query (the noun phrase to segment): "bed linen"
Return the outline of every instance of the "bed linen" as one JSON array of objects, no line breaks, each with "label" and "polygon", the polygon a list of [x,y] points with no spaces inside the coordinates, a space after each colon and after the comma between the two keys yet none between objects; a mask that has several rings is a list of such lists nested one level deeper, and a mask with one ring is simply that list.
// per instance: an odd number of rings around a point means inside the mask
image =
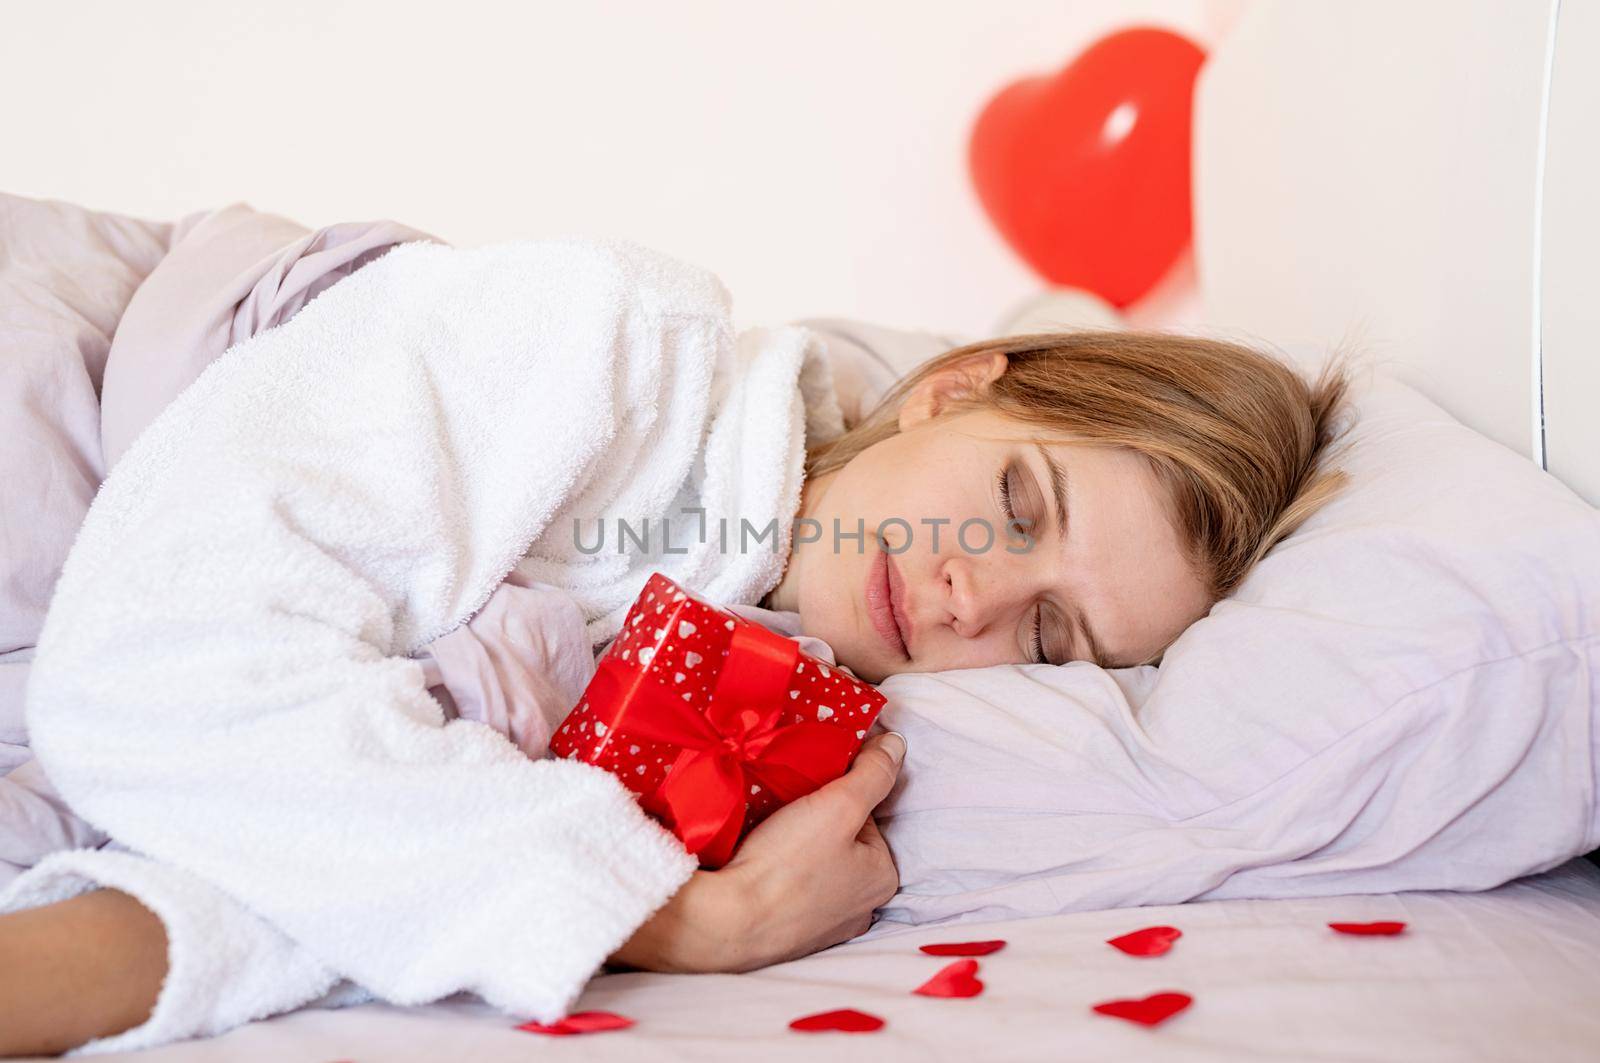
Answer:
[{"label": "bed linen", "polygon": [[169,249],[173,225],[93,212],[77,206],[0,194],[0,422],[7,430],[0,452],[0,483],[5,483],[5,506],[0,508],[0,775],[29,759],[21,704],[33,648],[60,566],[104,474],[100,448],[100,397],[111,341],[131,297]]},{"label": "bed linen", "polygon": [[[633,1029],[558,1039],[523,1033],[488,1006],[461,997],[411,1009],[370,1004],[334,1010],[307,1010],[244,1026],[218,1038],[105,1057],[152,1063],[274,1063],[341,1059],[389,1063],[555,1059],[632,1063],[640,1059],[712,1063],[825,1058],[836,1062],[923,1059],[967,1063],[1056,1059],[1216,1063],[1256,1060],[1422,1061],[1591,1060],[1600,1044],[1600,870],[1580,859],[1547,873],[1478,894],[1420,892],[1323,899],[1229,900],[973,924],[953,933],[919,927],[744,975],[670,976],[645,973],[612,973],[593,980],[576,1007],[620,1012],[638,1021]],[[922,942],[1006,938],[1007,948],[979,961],[985,992],[974,999],[924,999],[907,993],[946,962],[916,952]],[[1092,1003],[1160,991],[1182,990],[1195,997],[1191,1008],[1150,1030],[1091,1013]],[[850,1006],[888,1019],[887,1028],[872,1034],[797,1034],[785,1028],[793,1017]],[[1132,958],[1109,948],[1105,939],[1146,925],[1178,926],[1185,934],[1165,957]],[[1360,938],[1333,934],[1326,922],[1392,920],[1410,924],[1397,938]]]}]

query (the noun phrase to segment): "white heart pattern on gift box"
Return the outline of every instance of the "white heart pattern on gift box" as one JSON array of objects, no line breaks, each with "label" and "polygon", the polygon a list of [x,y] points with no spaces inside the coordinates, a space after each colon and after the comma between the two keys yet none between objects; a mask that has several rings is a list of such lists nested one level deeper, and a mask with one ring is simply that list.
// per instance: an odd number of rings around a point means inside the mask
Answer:
[{"label": "white heart pattern on gift box", "polygon": [[[751,623],[698,599],[658,573],[650,578],[625,619],[620,632],[605,652],[626,663],[631,671],[642,667],[692,703],[708,701],[727,653],[727,643],[739,626]],[[608,734],[600,720],[613,718],[613,710],[596,707],[586,690],[585,698],[556,731],[551,747],[556,756],[580,757],[613,773],[638,794],[649,794],[663,781],[680,752],[677,746],[628,736],[625,718]],[[847,732],[857,748],[885,702],[879,691],[814,658],[802,657],[790,682],[784,715],[787,724],[820,722]],[[753,826],[778,806],[778,800],[764,788],[752,789],[745,827]],[[599,743],[578,742],[579,732],[592,726]],[[648,616],[652,624],[639,623]]]}]

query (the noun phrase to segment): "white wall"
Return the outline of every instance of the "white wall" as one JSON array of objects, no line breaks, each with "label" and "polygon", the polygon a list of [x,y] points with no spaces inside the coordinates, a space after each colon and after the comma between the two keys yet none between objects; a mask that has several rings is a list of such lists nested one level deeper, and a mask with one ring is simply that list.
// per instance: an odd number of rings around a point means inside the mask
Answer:
[{"label": "white wall", "polygon": [[280,0],[268,3],[10,1],[0,27],[0,188],[158,219],[238,200],[315,225],[345,219],[392,216],[462,245],[576,232],[625,236],[714,269],[731,288],[739,326],[820,315],[861,317],[886,324],[979,334],[1041,284],[996,236],[972,193],[966,170],[966,139],[977,112],[997,89],[1021,76],[1055,70],[1100,34],[1134,22],[1168,25],[1206,45],[1225,28],[1241,0],[1016,0],[985,4],[922,0],[811,0],[783,5],[722,0],[522,4]]},{"label": "white wall", "polygon": [[[1466,424],[1520,453],[1542,461],[1537,381],[1539,229],[1543,111],[1554,0],[1298,0],[1252,6],[1201,73],[1196,136],[1197,253],[1207,320],[1252,337],[1324,349],[1347,338]],[[1579,102],[1574,131],[1594,122]]]}]

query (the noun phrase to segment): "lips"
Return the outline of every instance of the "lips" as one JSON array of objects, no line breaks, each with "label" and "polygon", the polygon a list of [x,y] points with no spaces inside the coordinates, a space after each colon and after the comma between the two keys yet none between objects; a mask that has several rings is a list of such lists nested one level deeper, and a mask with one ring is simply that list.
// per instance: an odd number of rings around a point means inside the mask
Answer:
[{"label": "lips", "polygon": [[900,620],[896,615],[891,562],[887,553],[880,549],[874,557],[870,566],[864,595],[870,622],[888,647],[899,657],[910,660]]},{"label": "lips", "polygon": [[905,610],[905,588],[903,580],[893,557],[885,552],[885,562],[888,573],[890,592],[890,604],[892,612],[902,644],[906,649],[908,660],[911,656],[909,649],[910,641],[914,634]]}]

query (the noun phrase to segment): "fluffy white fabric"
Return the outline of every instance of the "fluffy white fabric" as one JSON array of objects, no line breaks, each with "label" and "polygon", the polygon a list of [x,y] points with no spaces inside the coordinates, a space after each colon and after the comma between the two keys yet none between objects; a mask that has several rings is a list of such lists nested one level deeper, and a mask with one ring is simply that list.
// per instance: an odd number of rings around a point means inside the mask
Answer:
[{"label": "fluffy white fabric", "polygon": [[1600,846],[1596,783],[1597,708],[1600,700],[1600,514],[1539,468],[1464,426],[1405,384],[1376,372],[1357,381],[1357,423],[1340,463],[1353,477],[1345,493],[1275,548],[1235,593],[1182,635],[1157,666],[1104,672],[1090,664],[1004,667],[890,678],[884,723],[909,737],[910,755],[883,825],[902,875],[902,891],[883,914],[902,923],[971,920],[1228,897],[1274,897],[1428,889],[1486,889]]},{"label": "fluffy white fabric", "polygon": [[[133,851],[69,852],[47,858],[0,896],[7,911],[104,883],[136,894],[167,921],[173,969],[147,1024],[79,1051],[126,1050],[211,1031],[358,986],[394,1003],[423,1003],[466,989],[513,1014],[551,1019],[562,1013],[594,968],[690,875],[694,862],[609,773],[567,761],[530,762],[504,736],[465,720],[446,724],[410,652],[470,618],[518,561],[534,557],[544,580],[570,589],[601,639],[653,567],[728,601],[753,601],[778,578],[798,497],[805,433],[839,429],[819,343],[798,327],[731,333],[728,294],[712,274],[628,243],[557,240],[463,251],[422,243],[404,245],[324,293],[289,322],[237,345],[211,366],[139,437],[97,495],[57,586],[28,687],[28,722],[38,758],[73,809]],[[657,516],[683,500],[781,529],[772,551],[579,556],[568,520],[600,513]]]}]

